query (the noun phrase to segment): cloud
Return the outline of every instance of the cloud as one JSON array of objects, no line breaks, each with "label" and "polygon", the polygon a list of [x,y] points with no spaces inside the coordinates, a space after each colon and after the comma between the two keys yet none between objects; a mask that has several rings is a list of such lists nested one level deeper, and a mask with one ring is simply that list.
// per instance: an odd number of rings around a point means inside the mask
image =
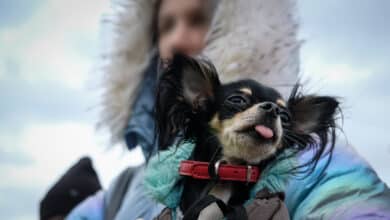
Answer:
[{"label": "cloud", "polygon": [[[352,0],[339,1],[337,0],[329,0],[325,4],[320,2],[307,0],[298,1],[299,3],[302,30],[301,33],[301,38],[307,40],[303,52],[304,61],[307,59],[316,59],[323,62],[324,65],[333,64],[343,65],[348,64],[349,66],[345,67],[359,75],[363,72],[372,71],[368,74],[373,74],[379,71],[387,68],[387,59],[390,55],[390,47],[388,40],[390,33],[387,22],[390,18],[390,16],[386,11],[390,6],[390,2],[385,0],[373,2],[368,0],[362,0],[357,4]],[[353,80],[354,75],[350,76]]]},{"label": "cloud", "polygon": [[[92,66],[93,58],[97,53],[95,48],[99,47],[97,43],[99,24],[99,18],[104,10],[108,5],[108,1],[96,1],[90,0],[81,2],[74,0],[69,1],[49,1],[37,10],[32,18],[17,26],[6,27],[0,30],[0,42],[2,42],[3,47],[0,53],[0,64],[2,71],[7,70],[5,62],[10,62],[19,63],[19,73],[24,80],[32,82],[45,80],[64,84],[72,88],[78,88],[83,87]],[[9,74],[13,72],[1,73],[0,77]]]},{"label": "cloud", "polygon": [[352,85],[368,79],[374,76],[375,72],[369,68],[360,68],[352,64],[343,62],[336,62],[328,61],[320,55],[312,52],[308,49],[303,52],[302,60],[304,60],[302,70],[305,75],[305,77],[309,76],[311,78],[318,80],[325,81],[326,83],[351,86]]},{"label": "cloud", "polygon": [[23,187],[15,187],[11,186],[7,187],[0,187],[0,194],[2,195],[0,198],[0,207],[2,211],[0,213],[0,219],[15,220],[25,220],[38,219],[39,202],[44,192],[41,188],[31,187],[26,184],[26,186],[22,188]]},{"label": "cloud", "polygon": [[9,27],[14,27],[19,25],[23,23],[32,16],[37,9],[38,9],[42,2],[39,0],[31,0],[27,1],[19,0],[14,0],[12,1],[0,1],[0,28]]},{"label": "cloud", "polygon": [[32,159],[26,152],[22,152],[8,151],[9,149],[6,150],[5,147],[0,147],[0,165],[22,166],[31,165],[32,163]]},{"label": "cloud", "polygon": [[79,158],[83,155],[90,155],[96,162],[98,173],[104,172],[104,183],[106,184],[119,172],[126,166],[137,165],[143,162],[143,157],[140,150],[127,153],[119,147],[114,148],[109,151],[105,147],[104,138],[96,134],[93,127],[87,124],[70,122],[46,124],[35,124],[29,125],[20,133],[7,138],[9,140],[0,139],[0,143],[6,144],[12,141],[12,145],[2,146],[2,150],[10,153],[27,152],[29,157],[32,162],[23,166],[16,166],[3,163],[0,169],[4,179],[0,184],[0,186],[19,185],[20,187],[25,186],[26,182],[31,186],[41,187],[53,182],[68,167]]},{"label": "cloud", "polygon": [[370,43],[373,39],[382,41],[386,39],[386,36],[390,30],[385,28],[388,23],[388,19],[390,16],[387,11],[390,6],[389,1],[383,0],[379,0],[374,3],[370,0],[361,0],[358,5],[355,0],[346,0],[342,1],[334,0],[329,0],[325,3],[316,1],[303,0],[298,1],[301,23],[305,31],[305,35],[317,40],[333,39],[338,38],[343,40],[343,43],[349,43],[355,47],[359,48],[359,45],[356,45],[356,39],[367,39]]},{"label": "cloud", "polygon": [[17,76],[8,76],[0,80],[0,92],[2,99],[2,108],[0,108],[0,128],[5,126],[17,130],[29,123],[68,121],[88,122],[92,124],[96,119],[97,110],[95,107],[98,102],[98,92],[93,90],[79,89],[72,89],[61,83],[50,82],[43,80],[33,82],[25,80]]}]

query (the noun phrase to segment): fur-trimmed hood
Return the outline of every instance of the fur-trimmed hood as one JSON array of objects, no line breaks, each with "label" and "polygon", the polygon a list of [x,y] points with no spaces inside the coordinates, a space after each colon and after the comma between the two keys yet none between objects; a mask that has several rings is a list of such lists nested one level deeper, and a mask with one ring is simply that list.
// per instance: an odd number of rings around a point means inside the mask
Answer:
[{"label": "fur-trimmed hood", "polygon": [[[296,81],[299,70],[299,42],[296,37],[298,26],[295,19],[295,0],[229,0],[223,1],[217,0],[217,5],[210,30],[207,37],[207,45],[203,52],[215,65],[219,73],[222,82],[227,82],[243,78],[251,78],[278,89],[283,95],[287,96],[292,86]],[[143,73],[155,49],[152,44],[152,20],[155,0],[120,0],[113,3],[113,14],[107,17],[103,31],[105,36],[102,65],[103,77],[102,76],[103,93],[101,104],[101,112],[98,126],[103,126],[109,130],[112,143],[122,142],[126,126],[131,113],[131,106],[137,94],[137,87],[142,79]]]}]

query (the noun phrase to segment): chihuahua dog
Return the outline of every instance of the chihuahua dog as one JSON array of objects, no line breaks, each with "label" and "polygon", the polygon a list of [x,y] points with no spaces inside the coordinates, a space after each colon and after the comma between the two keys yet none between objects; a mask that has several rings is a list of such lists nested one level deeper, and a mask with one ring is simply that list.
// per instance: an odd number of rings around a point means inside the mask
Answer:
[{"label": "chihuahua dog", "polygon": [[[285,100],[276,90],[249,79],[225,84],[221,84],[215,67],[205,59],[197,59],[181,55],[176,55],[169,66],[162,71],[157,88],[157,96],[155,108],[156,118],[156,127],[159,145],[162,150],[175,143],[190,139],[195,141],[195,147],[190,159],[196,161],[201,161],[214,163],[221,160],[228,164],[257,166],[262,169],[281,152],[287,149],[297,152],[305,150],[311,147],[316,149],[314,156],[307,164],[316,164],[325,153],[331,153],[333,149],[335,140],[335,117],[339,107],[339,102],[333,97],[325,96],[301,95],[296,85],[289,99]],[[181,211],[185,214],[192,211],[205,194],[210,194],[231,206],[242,205],[249,197],[249,192],[253,184],[239,182],[217,181],[210,187],[210,180],[204,180],[185,177],[182,182],[184,188],[180,204]],[[216,219],[215,208],[207,207],[208,211],[195,216],[209,216],[201,219]]]}]

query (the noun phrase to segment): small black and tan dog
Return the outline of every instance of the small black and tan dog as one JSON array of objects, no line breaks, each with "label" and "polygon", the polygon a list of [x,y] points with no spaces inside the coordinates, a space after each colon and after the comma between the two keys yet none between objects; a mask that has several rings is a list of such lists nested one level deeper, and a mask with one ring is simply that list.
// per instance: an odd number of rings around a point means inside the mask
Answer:
[{"label": "small black and tan dog", "polygon": [[[222,160],[229,164],[258,166],[262,168],[283,150],[289,148],[295,153],[313,147],[315,151],[314,157],[306,165],[315,165],[323,154],[332,152],[335,139],[335,118],[339,108],[339,103],[334,97],[324,96],[305,96],[299,93],[297,85],[293,90],[290,98],[286,100],[274,89],[263,85],[253,80],[243,80],[225,84],[221,84],[214,66],[208,61],[204,59],[196,59],[181,55],[176,55],[171,64],[161,74],[157,90],[156,109],[156,126],[159,144],[162,150],[174,143],[189,139],[195,140],[196,145],[190,159],[196,161],[214,162]],[[187,213],[194,209],[195,203],[200,201],[205,194],[212,194],[228,205],[241,205],[249,198],[249,191],[253,184],[238,182],[226,182],[210,186],[210,180],[203,180],[186,177],[183,182],[184,188],[180,206],[183,213]]]}]

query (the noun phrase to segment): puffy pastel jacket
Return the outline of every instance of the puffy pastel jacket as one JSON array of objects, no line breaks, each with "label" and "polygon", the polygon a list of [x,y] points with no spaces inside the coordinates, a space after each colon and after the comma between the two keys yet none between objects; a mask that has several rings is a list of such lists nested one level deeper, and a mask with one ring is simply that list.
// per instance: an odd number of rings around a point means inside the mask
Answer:
[{"label": "puffy pastel jacket", "polygon": [[[376,173],[368,163],[355,152],[352,146],[340,142],[336,145],[330,165],[322,176],[319,175],[326,162],[323,158],[312,174],[303,180],[291,180],[286,189],[286,204],[289,210],[292,219],[390,219],[390,191],[387,185],[381,181]],[[299,159],[304,162],[311,153],[305,153]]]},{"label": "puffy pastel jacket", "polygon": [[[292,219],[390,219],[390,191],[387,185],[380,180],[374,170],[361,158],[357,154],[349,145],[338,144],[335,149],[333,158],[325,173],[321,176],[318,175],[325,163],[325,159],[321,161],[314,172],[305,179],[291,179],[288,183],[286,190],[286,204]],[[145,189],[143,185],[143,170],[142,168],[137,176],[130,185],[116,219],[120,220],[141,218],[148,219],[152,219],[164,208],[145,195]],[[105,196],[109,196],[113,189],[109,189],[104,193],[100,193],[88,199],[74,209],[67,219],[69,220],[78,219],[82,219],[99,220],[103,219],[105,208],[109,205],[104,203]],[[301,155],[299,159],[303,162],[309,153]]]}]

